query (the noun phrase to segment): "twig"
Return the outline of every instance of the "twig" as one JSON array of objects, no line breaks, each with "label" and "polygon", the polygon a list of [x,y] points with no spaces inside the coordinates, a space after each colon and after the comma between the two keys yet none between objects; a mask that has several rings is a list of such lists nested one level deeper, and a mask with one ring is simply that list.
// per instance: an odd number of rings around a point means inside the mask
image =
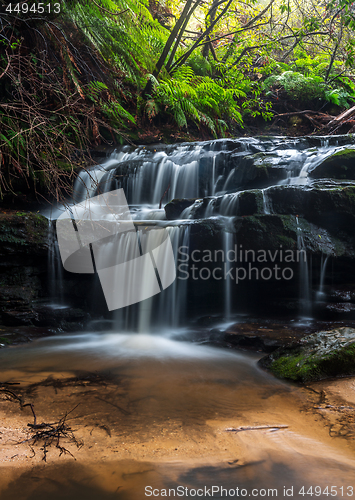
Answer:
[{"label": "twig", "polygon": [[128,11],[129,9],[130,8],[126,8],[126,9],[116,13],[114,13],[108,10],[101,6],[94,0],[92,0],[95,5],[101,10],[111,15],[116,16],[120,15]]},{"label": "twig", "polygon": [[161,198],[159,205],[159,209],[161,209],[162,203],[162,202],[164,198],[168,192],[170,188],[170,181],[166,190],[165,190]]},{"label": "twig", "polygon": [[263,425],[259,426],[253,426],[243,427],[243,426],[235,428],[226,428],[225,431],[228,432],[238,432],[252,430],[272,429],[281,429],[288,428],[288,425]]},{"label": "twig", "polygon": [[7,52],[6,50],[6,55],[8,59],[8,63],[5,69],[1,75],[0,74],[0,79],[6,74],[10,65],[10,59],[7,53]]}]

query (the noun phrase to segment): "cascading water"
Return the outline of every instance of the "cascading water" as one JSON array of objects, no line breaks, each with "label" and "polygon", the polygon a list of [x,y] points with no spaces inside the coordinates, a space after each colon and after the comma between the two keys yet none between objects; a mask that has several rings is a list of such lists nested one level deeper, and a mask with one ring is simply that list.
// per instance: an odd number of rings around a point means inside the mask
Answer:
[{"label": "cascading water", "polygon": [[63,267],[61,262],[58,244],[53,223],[50,219],[49,221],[48,228],[48,279],[49,297],[52,304],[58,306],[63,306],[64,302],[63,297],[63,291],[64,287],[63,282]]},{"label": "cascading water", "polygon": [[234,246],[234,240],[232,231],[231,233],[231,222],[227,219],[225,223],[225,230],[223,236],[223,247],[225,258],[226,273],[226,277],[224,287],[224,317],[227,322],[231,319],[232,311],[232,301],[231,280],[228,275],[231,268],[231,263],[228,257],[228,253]]},{"label": "cascading water", "polygon": [[300,311],[300,315],[301,319],[310,319],[312,312],[312,306],[310,288],[310,276],[308,263],[307,254],[301,228],[298,217],[296,217],[297,229],[297,243],[299,266],[299,289]]},{"label": "cascading water", "polygon": [[[103,163],[81,173],[77,178],[74,189],[74,202],[97,195],[103,192],[123,188],[135,223],[163,224],[170,234],[176,258],[180,246],[188,247],[190,230],[195,220],[216,218],[224,224],[222,219],[254,214],[273,214],[278,208],[273,206],[273,191],[276,186],[291,184],[296,189],[305,189],[310,183],[309,173],[330,155],[345,148],[333,138],[329,141],[313,138],[318,147],[314,149],[307,139],[263,138],[259,139],[247,138],[235,140],[221,140],[174,146],[139,147],[134,150],[124,147],[110,154]],[[117,321],[126,328],[133,324],[140,330],[148,330],[154,325],[162,324],[177,325],[183,323],[186,297],[188,293],[188,280],[177,279],[173,285],[162,293],[124,311],[117,312]],[[299,269],[301,316],[309,317],[311,313],[311,263],[300,258]],[[163,206],[173,199],[191,200],[191,204],[181,211],[175,222],[167,221]],[[234,311],[230,301],[231,283],[224,285],[224,315],[231,316]],[[256,209],[250,203],[249,188],[260,189],[262,197],[262,206],[259,199]],[[297,221],[297,249],[306,252],[301,227]],[[227,250],[234,238],[232,229],[224,233],[222,245]],[[125,252],[124,248],[117,248],[118,252]]]},{"label": "cascading water", "polygon": [[[197,262],[202,262],[207,276],[210,269],[209,252],[222,252],[225,272],[221,266],[217,281],[210,286],[203,280],[191,291],[191,279],[178,279],[163,291],[141,302],[116,310],[114,331],[99,330],[54,336],[23,346],[0,350],[3,385],[21,382],[22,394],[29,395],[44,422],[53,422],[53,415],[68,415],[75,420],[75,432],[86,442],[82,450],[73,449],[74,456],[80,453],[77,467],[71,462],[31,468],[20,477],[9,475],[9,485],[1,488],[1,495],[26,490],[26,498],[49,498],[57,488],[57,498],[116,498],[122,494],[128,498],[143,498],[145,488],[164,488],[164,494],[190,488],[191,496],[203,494],[208,497],[217,484],[222,485],[217,497],[238,496],[236,485],[242,497],[258,490],[258,498],[264,498],[268,491],[277,496],[329,495],[330,488],[340,497],[353,491],[350,480],[355,477],[355,463],[350,453],[352,421],[344,423],[344,413],[351,407],[324,405],[316,393],[285,384],[256,366],[257,355],[198,345],[214,339],[194,336],[197,332],[179,332],[179,342],[167,327],[180,325],[191,319],[187,305],[207,300],[206,315],[199,324],[205,333],[215,305],[228,321],[234,319],[236,296],[244,304],[249,298],[264,310],[275,298],[268,287],[272,266],[282,263],[271,290],[282,289],[276,300],[277,314],[283,297],[295,286],[288,279],[293,267],[298,268],[300,313],[303,318],[311,315],[312,261],[306,255],[313,229],[317,228],[316,237],[331,249],[332,241],[327,232],[304,218],[307,207],[297,202],[297,195],[308,187],[278,188],[273,199],[268,187],[298,177],[309,156],[314,155],[306,141],[278,138],[218,141],[153,150],[124,148],[78,179],[75,201],[122,187],[127,195],[136,232],[104,241],[95,262],[97,269],[114,255],[123,262],[138,244],[137,256],[143,254],[147,229],[164,228],[169,234],[178,269],[183,263],[185,272],[192,265],[188,258],[195,252]],[[229,277],[223,278],[234,266],[227,255],[237,247],[236,265],[246,267],[251,262],[254,276],[265,278],[247,284],[251,292],[246,299]],[[21,441],[6,459],[11,465],[15,456],[28,458],[27,437],[21,432]],[[161,205],[175,197],[190,198],[172,206],[179,207],[167,221]],[[241,340],[257,339],[274,330],[259,325]],[[265,172],[265,164],[258,170],[253,162],[263,158],[276,165],[275,171]],[[321,265],[319,292],[323,294],[328,260],[326,256]],[[58,277],[55,256],[58,247],[52,244],[51,274]],[[237,333],[234,326],[222,333],[217,329],[218,342]],[[294,247],[298,249],[299,261],[293,266]],[[280,278],[285,269],[288,288]],[[27,464],[23,461],[14,471],[21,471]],[[282,207],[291,205],[290,213],[282,212]],[[142,285],[151,294],[149,281]],[[162,328],[164,335],[151,335]],[[128,289],[133,285],[129,279],[124,285]],[[291,259],[286,262],[286,252],[291,252]],[[138,277],[144,281],[145,268]],[[37,479],[29,482],[29,474]]]},{"label": "cascading water", "polygon": [[[238,214],[239,204],[239,198],[240,192],[238,192],[234,194],[229,196],[223,196],[223,198],[220,205],[219,211],[220,215],[227,216],[237,215]],[[208,216],[207,214],[206,212],[206,216]]]},{"label": "cascading water", "polygon": [[270,198],[269,198],[267,193],[267,189],[262,189],[263,203],[263,208],[264,214],[271,214],[272,212],[272,204]]},{"label": "cascading water", "polygon": [[322,254],[321,260],[320,281],[318,290],[316,293],[316,300],[317,302],[321,302],[323,301],[325,297],[324,288],[326,274],[327,264],[329,259],[329,255],[326,255],[325,259],[323,254]]}]

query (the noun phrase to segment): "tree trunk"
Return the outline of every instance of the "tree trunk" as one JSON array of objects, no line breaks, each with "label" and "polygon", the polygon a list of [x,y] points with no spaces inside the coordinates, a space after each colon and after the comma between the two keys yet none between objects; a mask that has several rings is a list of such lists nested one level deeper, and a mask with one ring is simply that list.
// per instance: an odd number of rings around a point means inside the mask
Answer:
[{"label": "tree trunk", "polygon": [[[206,17],[205,23],[206,29],[208,28],[210,24],[214,22],[217,11],[218,4],[218,0],[215,0],[213,3],[211,8],[209,12]],[[208,57],[209,52],[211,45],[212,44],[208,43],[203,46],[202,52],[202,56],[206,58]],[[209,34],[206,39],[210,42],[210,39]]]},{"label": "tree trunk", "polygon": [[[172,31],[171,32],[160,57],[153,72],[153,76],[157,77],[165,62],[167,56],[178,34],[181,27],[184,22],[192,4],[194,0],[187,0],[181,15],[177,21]],[[151,79],[149,79],[143,91],[142,96],[144,98],[151,94],[153,84]]]},{"label": "tree trunk", "polygon": [[[242,28],[244,29],[247,28],[252,25],[258,20],[267,12],[274,2],[276,0],[271,0],[269,4],[257,15],[252,19],[245,24]],[[232,54],[237,41],[238,34],[237,33],[234,37],[223,58],[222,61],[224,64],[227,62],[228,56],[229,58]]]},{"label": "tree trunk", "polygon": [[200,44],[202,40],[210,34],[215,26],[223,16],[228,10],[233,0],[229,0],[227,4],[224,8],[222,12],[220,14],[215,20],[205,31],[185,54],[177,61],[174,64],[171,68],[170,71],[175,68],[180,66],[186,62],[186,61],[192,53]]},{"label": "tree trunk", "polygon": [[169,70],[171,66],[177,49],[179,45],[184,32],[191,17],[191,16],[196,8],[200,3],[201,0],[197,0],[188,13],[185,20],[184,21],[179,33],[175,42],[175,44],[170,54],[169,60],[168,61],[166,65],[166,69],[169,73]]}]

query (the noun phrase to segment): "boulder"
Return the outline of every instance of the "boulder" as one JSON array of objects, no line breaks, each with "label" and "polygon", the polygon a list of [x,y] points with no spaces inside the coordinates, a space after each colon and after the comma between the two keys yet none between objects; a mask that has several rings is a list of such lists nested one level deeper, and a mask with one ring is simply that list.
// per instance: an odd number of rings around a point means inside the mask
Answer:
[{"label": "boulder", "polygon": [[193,205],[196,200],[197,199],[194,198],[190,199],[175,199],[171,201],[164,206],[164,208],[166,215],[167,220],[175,220],[180,218],[183,211],[187,208]]},{"label": "boulder", "polygon": [[355,179],[355,149],[351,148],[346,148],[346,149],[339,151],[328,157],[321,163],[314,167],[309,169],[308,174],[311,178],[319,179],[320,178],[347,179]]},{"label": "boulder", "polygon": [[355,375],[355,329],[346,327],[315,333],[305,337],[293,345],[280,348],[269,355],[261,359],[259,363],[262,367],[269,370],[277,377],[305,383],[330,377],[351,375]]}]

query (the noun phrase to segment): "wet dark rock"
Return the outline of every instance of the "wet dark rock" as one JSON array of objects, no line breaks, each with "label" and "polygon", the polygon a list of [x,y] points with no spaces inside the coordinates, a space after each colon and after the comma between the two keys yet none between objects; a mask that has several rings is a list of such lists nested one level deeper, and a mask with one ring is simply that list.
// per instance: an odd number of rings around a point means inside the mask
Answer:
[{"label": "wet dark rock", "polygon": [[335,285],[326,287],[326,292],[328,297],[330,301],[335,302],[350,302],[355,303],[355,285],[351,284],[343,284],[341,285]]},{"label": "wet dark rock", "polygon": [[248,335],[230,334],[226,333],[223,338],[224,341],[242,350],[248,350],[265,352],[267,353],[272,352],[283,344],[276,339],[272,339],[264,338],[260,336],[256,335]]},{"label": "wet dark rock", "polygon": [[335,235],[341,235],[343,232],[353,238],[353,229],[355,222],[355,185],[352,184],[348,185],[338,184],[329,188],[313,187],[291,186],[276,186],[267,190],[267,194],[271,202],[273,212],[279,214],[293,214],[301,216],[310,221],[328,230]]},{"label": "wet dark rock", "polygon": [[354,249],[342,246],[341,243],[329,236],[326,231],[302,218],[296,218],[295,216],[270,214],[271,215],[256,215],[234,218],[234,226],[238,241],[243,242],[243,247],[249,249],[261,249],[280,250],[280,246],[283,250],[299,250],[297,240],[298,235],[301,234],[304,242],[304,247],[307,252],[322,254],[345,255],[343,254],[354,256]]},{"label": "wet dark rock", "polygon": [[350,319],[355,319],[355,304],[346,302],[341,302],[343,303],[335,303],[327,304],[326,308],[329,312],[338,314],[343,316],[344,314]]},{"label": "wet dark rock", "polygon": [[266,320],[253,323],[238,323],[228,328],[224,333],[223,340],[237,349],[270,353],[281,347],[289,345],[305,336],[304,329],[292,327],[291,324],[279,323]]},{"label": "wet dark rock", "polygon": [[309,176],[313,178],[325,178],[327,177],[337,179],[355,179],[355,149],[347,148],[332,155],[327,158],[319,165],[314,167],[309,170]]},{"label": "wet dark rock", "polygon": [[36,318],[33,322],[36,326],[45,327],[55,327],[67,331],[81,330],[85,322],[86,324],[90,319],[90,315],[82,310],[82,309],[70,307],[56,307],[50,304],[48,305],[35,305],[34,310],[36,314]]},{"label": "wet dark rock", "polygon": [[164,206],[165,214],[166,212],[166,217],[168,220],[172,220],[179,219],[183,211],[194,203],[196,199],[194,198],[192,199],[175,199],[170,202]]},{"label": "wet dark rock", "polygon": [[292,345],[280,348],[266,357],[262,358],[259,362],[262,367],[267,369],[280,378],[284,378],[299,382],[308,382],[323,379],[329,377],[343,376],[355,374],[355,328],[344,327],[329,331],[323,331],[309,335]]},{"label": "wet dark rock", "polygon": [[54,335],[59,332],[57,328],[53,329],[49,328],[37,327],[30,325],[8,326],[1,325],[0,330],[0,349],[8,346],[17,344],[26,343],[38,338],[50,336]]},{"label": "wet dark rock", "polygon": [[32,303],[39,297],[45,295],[46,291],[48,243],[48,220],[37,213],[8,211],[0,214],[0,321],[7,325],[27,325],[32,323],[36,316],[33,312]]},{"label": "wet dark rock", "polygon": [[4,212],[0,214],[0,253],[1,257],[17,254],[26,254],[30,257],[35,254],[46,255],[48,247],[48,222],[46,218],[38,214],[27,212]]},{"label": "wet dark rock", "polygon": [[262,191],[253,189],[253,190],[245,191],[241,192],[238,198],[239,211],[237,215],[245,216],[250,215],[258,214],[263,212],[263,202]]},{"label": "wet dark rock", "polygon": [[32,310],[25,311],[15,310],[6,311],[2,312],[2,321],[5,326],[14,326],[29,325],[33,325],[35,320],[37,319],[37,314]]}]

